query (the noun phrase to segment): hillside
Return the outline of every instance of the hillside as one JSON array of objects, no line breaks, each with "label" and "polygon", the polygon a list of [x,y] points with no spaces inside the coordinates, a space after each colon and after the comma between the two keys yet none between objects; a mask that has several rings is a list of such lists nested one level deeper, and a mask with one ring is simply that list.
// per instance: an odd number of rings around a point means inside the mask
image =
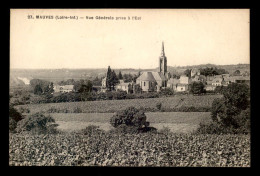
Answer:
[{"label": "hillside", "polygon": [[[50,81],[55,82],[63,80],[72,79],[78,80],[81,79],[89,79],[91,80],[98,76],[99,77],[104,77],[106,73],[107,69],[108,68],[101,68],[99,69],[11,69],[10,72],[11,76],[10,77],[10,83],[11,85],[15,85],[24,84],[23,81],[19,80],[18,77],[31,80],[32,79],[41,79]],[[187,69],[198,68],[213,67],[222,68],[226,70],[230,73],[232,73],[236,70],[240,70],[241,73],[246,72],[244,71],[250,72],[250,66],[249,64],[227,65],[220,65],[206,64],[206,65],[184,66],[180,67],[180,66],[176,67],[168,66],[168,71],[172,73],[176,73],[180,74],[182,73]],[[134,74],[138,74],[139,70],[140,72],[147,71],[157,71],[158,69],[159,68],[149,69],[134,69],[128,68],[130,69],[114,69],[117,73],[122,72],[122,74],[127,74],[129,73]]]}]

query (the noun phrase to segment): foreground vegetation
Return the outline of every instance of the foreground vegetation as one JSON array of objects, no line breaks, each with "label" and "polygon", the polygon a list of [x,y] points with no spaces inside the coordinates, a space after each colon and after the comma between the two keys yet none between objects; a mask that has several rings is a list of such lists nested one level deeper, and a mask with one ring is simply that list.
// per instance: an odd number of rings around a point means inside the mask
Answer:
[{"label": "foreground vegetation", "polygon": [[80,133],[54,134],[38,135],[10,134],[9,141],[9,165],[32,166],[84,166],[187,166],[192,167],[199,166],[216,167],[220,166],[235,167],[250,167],[250,139],[249,135],[204,135],[164,133],[154,132],[134,134],[121,134],[114,131],[106,132],[93,128],[89,128]]},{"label": "foreground vegetation", "polygon": [[[39,112],[23,116],[18,112],[13,107],[9,108],[9,164],[27,166],[35,165],[44,166],[48,165],[55,166],[69,166],[73,165],[82,166],[187,166],[191,167],[200,166],[214,167],[218,166],[233,167],[250,167],[250,93],[247,85],[239,84],[231,84],[226,89],[222,98],[215,99],[212,104],[211,111],[211,119],[208,123],[200,124],[198,129],[192,133],[186,134],[179,134],[173,133],[167,128],[161,130],[151,127],[145,112],[149,106],[143,108],[127,105],[127,108],[118,100],[116,112],[110,118],[109,122],[114,128],[106,132],[95,126],[89,126],[83,131],[67,133],[57,130],[57,125],[54,118]],[[174,108],[183,107],[185,103],[189,105],[195,102],[187,101],[182,98],[177,101],[168,101],[175,103]],[[167,105],[157,101],[154,105],[157,111],[164,111]],[[200,96],[197,102],[198,108],[202,101]],[[169,118],[159,120],[165,120],[169,123]],[[189,120],[182,120],[179,122],[188,122]],[[77,109],[78,114],[83,109]],[[45,109],[45,113],[51,110]],[[30,113],[34,109],[29,109]],[[101,109],[101,106],[95,108]]]},{"label": "foreground vegetation", "polygon": [[[102,113],[109,112],[115,112],[119,110],[122,110],[130,106],[138,108],[143,107],[146,112],[164,111],[167,112],[209,112],[212,103],[214,99],[222,97],[222,95],[206,95],[202,96],[184,95],[177,95],[173,97],[158,98],[146,99],[139,99],[117,100],[91,101],[81,102],[52,103],[44,104],[37,104],[21,105],[17,106],[17,109],[27,110],[25,112],[35,113],[41,111],[51,113],[87,113],[98,112]],[[161,108],[159,110],[157,104],[161,104]]]}]

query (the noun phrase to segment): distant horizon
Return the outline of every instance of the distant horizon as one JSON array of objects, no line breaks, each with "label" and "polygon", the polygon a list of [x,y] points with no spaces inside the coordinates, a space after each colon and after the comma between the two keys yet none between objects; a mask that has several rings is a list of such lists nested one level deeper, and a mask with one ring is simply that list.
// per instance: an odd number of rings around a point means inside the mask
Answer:
[{"label": "distant horizon", "polygon": [[[183,65],[176,66],[178,65],[174,66],[169,65],[166,67],[190,67],[194,66],[195,67],[203,65],[209,65],[222,66],[226,66],[243,65],[250,65],[250,63],[246,63],[230,64],[214,64],[208,63],[206,64],[190,65],[185,65],[181,66]],[[46,69],[47,70],[60,69],[58,70],[63,69],[69,69],[73,70],[76,69],[74,70],[81,69],[106,69],[109,67],[107,66],[108,67],[92,68],[10,68],[10,70],[16,69],[20,69],[37,70],[42,69],[42,70]],[[125,69],[130,69],[139,70],[139,69],[143,70],[150,69],[155,69],[159,67],[149,68],[115,68],[110,66],[112,70],[113,69],[118,69],[116,70]]]}]

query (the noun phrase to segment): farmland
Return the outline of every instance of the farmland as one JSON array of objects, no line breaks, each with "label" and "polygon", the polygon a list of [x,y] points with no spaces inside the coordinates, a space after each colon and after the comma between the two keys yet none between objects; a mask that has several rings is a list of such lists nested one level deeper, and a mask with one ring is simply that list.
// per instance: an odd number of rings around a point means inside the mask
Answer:
[{"label": "farmland", "polygon": [[202,96],[184,95],[177,95],[173,97],[158,98],[140,99],[114,100],[95,101],[75,102],[58,103],[38,104],[20,105],[16,108],[28,108],[30,111],[30,113],[41,112],[39,111],[54,113],[52,112],[73,113],[77,110],[80,110],[81,113],[102,113],[115,112],[118,110],[122,110],[129,106],[133,106],[137,108],[142,107],[149,110],[146,111],[155,111],[157,110],[156,106],[157,102],[162,104],[162,108],[167,109],[172,109],[182,107],[194,107],[198,108],[205,107],[210,107],[214,99],[222,96],[220,95],[206,95]]},{"label": "farmland", "polygon": [[72,133],[52,135],[53,134],[39,135],[29,135],[13,134],[9,135],[10,146],[9,151],[9,165],[22,166],[112,166],[171,166],[176,167],[180,166],[197,167],[250,167],[250,135],[203,135],[183,134],[143,133],[133,135],[108,132],[93,131],[84,133]]},{"label": "farmland", "polygon": [[[210,112],[147,112],[146,114],[148,123],[150,121],[150,126],[154,127],[159,130],[163,129],[164,127],[168,127],[172,132],[177,133],[186,133],[191,132],[196,129],[199,123],[203,121],[210,121]],[[59,124],[58,129],[65,131],[75,131],[83,129],[90,125],[95,125],[106,131],[114,128],[109,124],[109,120],[113,115],[113,113],[76,113],[72,114],[68,113],[54,113],[50,115],[55,119],[57,124]]]}]

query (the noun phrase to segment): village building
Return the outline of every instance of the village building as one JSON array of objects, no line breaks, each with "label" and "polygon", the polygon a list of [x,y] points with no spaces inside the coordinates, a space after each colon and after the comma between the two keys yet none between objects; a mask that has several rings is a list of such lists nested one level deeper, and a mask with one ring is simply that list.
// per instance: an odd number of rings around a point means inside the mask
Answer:
[{"label": "village building", "polygon": [[167,87],[173,89],[173,91],[178,92],[185,92],[189,90],[189,84],[191,84],[191,79],[188,77],[184,75],[183,74],[180,78],[180,79],[173,78],[169,79],[167,83]]},{"label": "village building", "polygon": [[230,82],[233,83],[244,83],[250,86],[250,77],[248,76],[234,76],[230,77]]},{"label": "village building", "polygon": [[122,80],[119,80],[119,84],[116,85],[115,90],[117,91],[121,90],[122,91],[126,91],[128,93],[133,93],[133,87],[134,83],[133,82],[129,83],[130,82],[126,83]]},{"label": "village building", "polygon": [[101,92],[106,92],[107,89],[106,85],[106,81],[107,77],[106,76],[102,79],[101,88]]},{"label": "village building", "polygon": [[194,82],[201,82],[205,84],[206,82],[206,77],[203,75],[196,75],[191,79],[193,83]]},{"label": "village building", "polygon": [[63,85],[65,86],[58,85],[54,85],[54,87],[53,88],[55,93],[60,93],[73,92],[74,90],[74,85]]},{"label": "village building", "polygon": [[215,86],[221,86],[223,81],[223,78],[221,77],[217,77],[212,80],[212,85]]},{"label": "village building", "polygon": [[181,75],[180,78],[180,84],[190,84],[192,81],[190,78],[185,75]]},{"label": "village building", "polygon": [[179,83],[181,84],[177,84],[176,91],[179,92],[187,92],[189,89],[189,84],[183,84]]},{"label": "village building", "polygon": [[208,91],[214,91],[216,88],[216,86],[210,85],[205,85],[205,90]]},{"label": "village building", "polygon": [[136,84],[139,84],[143,92],[159,91],[162,89],[163,89],[167,87],[167,81],[169,77],[169,73],[167,71],[167,58],[165,55],[164,49],[164,45],[162,42],[162,48],[161,55],[159,58],[159,65],[158,72],[143,72],[136,80]]},{"label": "village building", "polygon": [[175,78],[170,78],[167,82],[167,87],[171,89],[173,89],[173,91],[176,91],[177,90],[177,86],[180,82],[180,80]]}]

